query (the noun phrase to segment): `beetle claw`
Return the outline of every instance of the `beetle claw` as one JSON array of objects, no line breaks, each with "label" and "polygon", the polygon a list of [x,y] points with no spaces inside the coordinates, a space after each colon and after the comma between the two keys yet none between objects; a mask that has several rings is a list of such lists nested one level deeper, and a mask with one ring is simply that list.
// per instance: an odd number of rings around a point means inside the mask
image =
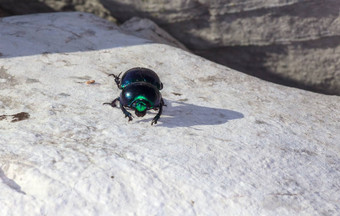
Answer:
[{"label": "beetle claw", "polygon": [[128,114],[124,116],[129,118],[129,121],[128,119],[129,122],[133,120],[132,115],[131,114]]},{"label": "beetle claw", "polygon": [[151,122],[151,125],[156,124],[157,124],[158,119],[159,121],[160,116],[158,115],[156,115]]}]

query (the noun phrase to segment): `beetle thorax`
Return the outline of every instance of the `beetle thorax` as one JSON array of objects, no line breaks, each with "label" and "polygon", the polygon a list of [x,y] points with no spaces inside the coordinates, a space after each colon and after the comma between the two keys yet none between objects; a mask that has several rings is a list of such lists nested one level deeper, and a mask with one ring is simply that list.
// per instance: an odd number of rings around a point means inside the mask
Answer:
[{"label": "beetle thorax", "polygon": [[137,111],[142,112],[146,110],[147,109],[147,105],[141,100],[137,101],[135,104],[135,108]]}]

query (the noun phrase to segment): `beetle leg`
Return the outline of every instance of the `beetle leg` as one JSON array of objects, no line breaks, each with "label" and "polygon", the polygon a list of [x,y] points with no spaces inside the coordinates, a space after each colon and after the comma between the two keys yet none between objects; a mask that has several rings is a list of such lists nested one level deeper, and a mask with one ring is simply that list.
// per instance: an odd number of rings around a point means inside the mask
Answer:
[{"label": "beetle leg", "polygon": [[164,104],[166,106],[164,103],[163,99],[162,97],[159,107],[159,112],[157,114],[153,119],[151,123],[151,125],[156,124],[157,124],[157,122],[159,119],[162,113],[163,108]]},{"label": "beetle leg", "polygon": [[131,121],[133,120],[132,117],[131,113],[130,113],[125,109],[120,100],[120,97],[118,97],[115,99],[110,103],[103,103],[103,105],[111,105],[112,107],[116,107],[116,105],[117,107],[116,102],[119,101],[121,110],[122,110],[125,115],[125,117],[128,117],[130,122]]},{"label": "beetle leg", "polygon": [[116,102],[120,100],[120,98],[118,97],[115,99],[110,103],[103,103],[103,105],[111,105],[112,107],[116,107]]},{"label": "beetle leg", "polygon": [[119,99],[120,105],[120,107],[123,112],[125,115],[125,117],[128,117],[130,119],[127,121],[132,121],[133,120],[132,115],[132,114],[125,109],[120,100]]},{"label": "beetle leg", "polygon": [[122,72],[118,74],[118,76],[114,74],[109,74],[109,76],[113,76],[115,80],[115,84],[116,83],[118,88],[121,89],[120,86],[120,76]]}]

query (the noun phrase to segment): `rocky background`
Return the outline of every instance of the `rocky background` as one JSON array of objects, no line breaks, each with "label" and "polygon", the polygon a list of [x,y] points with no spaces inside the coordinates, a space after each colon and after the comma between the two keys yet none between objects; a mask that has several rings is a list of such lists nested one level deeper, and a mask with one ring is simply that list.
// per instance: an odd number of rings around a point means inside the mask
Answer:
[{"label": "rocky background", "polygon": [[42,12],[63,11],[84,11],[93,13],[108,20],[122,23],[136,16],[151,19],[195,53],[214,61],[269,81],[323,93],[340,95],[340,0],[263,0],[254,2],[250,0],[235,1],[229,0],[224,1],[214,0],[145,0],[141,1],[133,0],[62,0],[58,1],[50,0],[0,0],[0,16]]}]

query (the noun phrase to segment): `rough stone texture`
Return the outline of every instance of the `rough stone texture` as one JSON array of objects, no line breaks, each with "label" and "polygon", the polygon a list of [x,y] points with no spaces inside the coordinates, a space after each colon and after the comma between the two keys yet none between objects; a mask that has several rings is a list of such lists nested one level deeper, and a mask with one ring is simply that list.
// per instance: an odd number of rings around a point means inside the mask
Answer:
[{"label": "rough stone texture", "polygon": [[[205,215],[337,215],[340,211],[340,127],[340,97],[323,95],[269,83],[214,63],[172,46],[151,43],[147,40],[126,34],[113,24],[89,14],[79,13],[56,13],[3,18],[0,22],[0,80],[0,207],[2,215]],[[162,94],[167,105],[157,125],[151,126],[150,121],[156,113],[150,112],[143,118],[136,118],[130,123],[124,117],[120,109],[101,105],[119,95],[119,91],[109,73],[118,73],[136,66],[148,67],[156,71],[164,84]],[[86,80],[96,80],[93,85],[85,85]]]},{"label": "rough stone texture", "polygon": [[131,34],[135,35],[135,36],[147,39],[157,43],[160,43],[169,45],[180,48],[184,50],[189,51],[184,45],[174,38],[169,34],[152,21],[148,19],[144,19],[137,17],[133,17],[133,18],[125,22],[121,25],[120,26],[121,29],[126,31]]},{"label": "rough stone texture", "polygon": [[51,0],[0,0],[0,6],[11,14],[18,15],[24,14],[39,13],[59,11],[79,11],[92,13],[98,16],[106,19],[110,21],[116,22],[116,20],[107,9],[103,7],[99,0],[57,0],[59,1]]},{"label": "rough stone texture", "polygon": [[340,94],[340,0],[289,0],[285,1],[275,0],[266,0],[258,1],[246,0],[242,1],[194,0],[141,1],[133,0],[101,0],[104,6],[114,14],[116,18],[124,21],[133,16],[139,16],[151,19],[182,42],[190,49],[201,55],[244,72],[272,81],[330,94]]}]

